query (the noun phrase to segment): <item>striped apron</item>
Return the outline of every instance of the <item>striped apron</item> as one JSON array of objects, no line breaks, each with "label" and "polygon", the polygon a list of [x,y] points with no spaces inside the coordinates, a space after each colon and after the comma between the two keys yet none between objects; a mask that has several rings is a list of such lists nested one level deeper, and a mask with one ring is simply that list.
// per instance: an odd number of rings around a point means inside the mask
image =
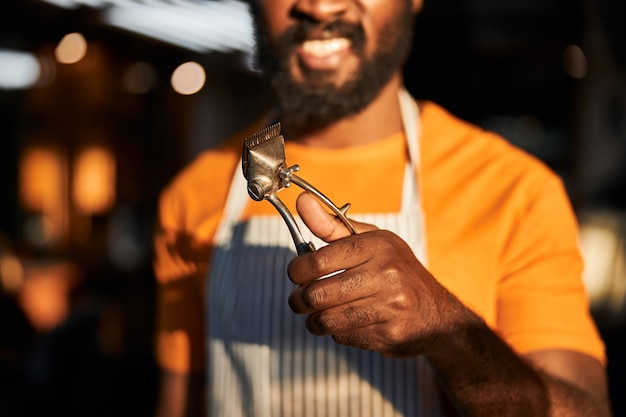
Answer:
[{"label": "striped apron", "polygon": [[[338,345],[329,337],[320,337],[309,334],[305,326],[305,317],[294,314],[288,306],[287,300],[294,286],[287,277],[286,268],[289,261],[296,255],[294,245],[286,225],[278,215],[253,217],[244,222],[238,221],[249,200],[243,175],[237,170],[234,176],[226,206],[225,214],[217,233],[207,289],[208,397],[210,417],[346,417],[441,416],[439,394],[431,368],[423,357],[404,359],[385,358],[376,353]],[[415,173],[419,159],[418,145],[419,119],[417,107],[411,97],[404,91],[399,95],[410,158],[405,169],[401,212],[351,216],[357,220],[373,224],[398,234],[409,244],[420,259],[425,259],[421,209]],[[317,248],[325,244],[310,235]],[[305,237],[308,231],[297,218]]]}]

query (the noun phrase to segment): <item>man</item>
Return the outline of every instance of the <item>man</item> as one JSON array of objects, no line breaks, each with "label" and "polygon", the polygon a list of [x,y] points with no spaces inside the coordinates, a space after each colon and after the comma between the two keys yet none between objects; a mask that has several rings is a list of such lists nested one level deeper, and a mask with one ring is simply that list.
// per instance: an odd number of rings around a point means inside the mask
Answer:
[{"label": "man", "polygon": [[[158,413],[171,416],[194,414],[197,404],[204,403],[212,416],[428,416],[461,414],[475,416],[608,416],[604,350],[589,314],[580,276],[581,264],[577,249],[575,221],[560,182],[539,162],[508,145],[504,140],[458,120],[433,103],[413,101],[403,89],[401,69],[410,47],[413,19],[422,6],[421,0],[262,0],[252,4],[259,37],[259,59],[280,101],[275,113],[219,149],[206,152],[182,172],[163,193],[156,243],[156,271],[159,283],[158,361],[164,369]],[[269,203],[249,200],[240,168],[242,138],[278,119],[282,123],[288,162],[301,165],[301,175],[338,203],[352,202],[351,217],[358,233],[352,235],[309,194],[285,190],[280,198],[298,214],[317,240],[318,251],[296,256],[285,225]],[[198,378],[206,369],[207,395],[198,394]]]}]

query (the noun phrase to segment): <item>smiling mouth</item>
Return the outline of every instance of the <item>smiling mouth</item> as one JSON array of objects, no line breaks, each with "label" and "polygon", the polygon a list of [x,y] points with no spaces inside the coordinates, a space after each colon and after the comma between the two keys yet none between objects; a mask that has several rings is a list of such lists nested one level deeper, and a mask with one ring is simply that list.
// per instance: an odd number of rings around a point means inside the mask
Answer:
[{"label": "smiling mouth", "polygon": [[314,40],[308,40],[302,43],[301,47],[303,52],[308,55],[317,58],[325,58],[346,50],[351,47],[351,42],[345,38],[330,38],[332,39]]}]

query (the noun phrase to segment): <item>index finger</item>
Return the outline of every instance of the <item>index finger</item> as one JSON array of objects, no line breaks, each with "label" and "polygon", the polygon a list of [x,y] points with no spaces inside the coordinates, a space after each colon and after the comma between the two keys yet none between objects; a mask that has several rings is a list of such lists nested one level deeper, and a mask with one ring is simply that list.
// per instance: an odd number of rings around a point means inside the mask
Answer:
[{"label": "index finger", "polygon": [[372,236],[368,232],[361,234],[351,235],[343,239],[337,240],[331,244],[325,246],[314,252],[306,253],[293,258],[288,265],[287,272],[290,280],[296,284],[301,285],[363,264],[372,258],[372,245],[367,245]]}]

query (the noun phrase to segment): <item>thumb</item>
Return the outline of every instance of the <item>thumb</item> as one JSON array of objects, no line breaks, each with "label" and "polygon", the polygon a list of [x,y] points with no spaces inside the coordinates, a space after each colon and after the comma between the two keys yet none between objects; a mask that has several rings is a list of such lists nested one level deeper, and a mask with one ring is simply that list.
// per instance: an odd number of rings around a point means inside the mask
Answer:
[{"label": "thumb", "polygon": [[[296,208],[298,213],[309,230],[318,237],[327,242],[331,242],[341,238],[349,236],[351,234],[349,230],[341,220],[333,214],[328,212],[316,198],[308,192],[304,192],[297,197],[296,204]],[[376,226],[364,223],[357,222],[350,219],[350,222],[357,231],[359,233],[376,230]]]}]

